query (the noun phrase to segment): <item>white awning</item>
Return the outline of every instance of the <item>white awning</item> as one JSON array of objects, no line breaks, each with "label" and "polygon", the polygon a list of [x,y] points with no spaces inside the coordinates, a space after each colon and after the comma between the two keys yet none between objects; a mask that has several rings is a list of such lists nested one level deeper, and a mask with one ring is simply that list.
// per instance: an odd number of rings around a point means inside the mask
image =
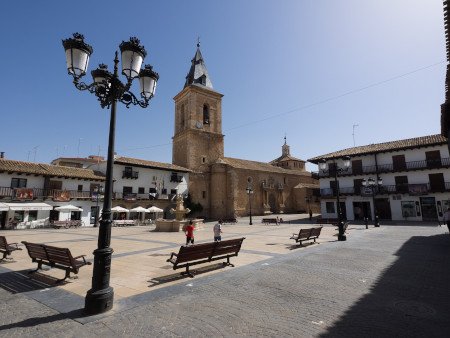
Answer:
[{"label": "white awning", "polygon": [[83,209],[69,204],[70,205],[67,205],[56,207],[55,208],[56,211],[68,212],[77,211],[83,211]]},{"label": "white awning", "polygon": [[9,208],[11,210],[15,211],[34,210],[53,210],[52,206],[45,203],[5,203]]},{"label": "white awning", "polygon": [[7,211],[9,210],[9,206],[5,205],[7,204],[1,203],[0,204],[0,211]]}]

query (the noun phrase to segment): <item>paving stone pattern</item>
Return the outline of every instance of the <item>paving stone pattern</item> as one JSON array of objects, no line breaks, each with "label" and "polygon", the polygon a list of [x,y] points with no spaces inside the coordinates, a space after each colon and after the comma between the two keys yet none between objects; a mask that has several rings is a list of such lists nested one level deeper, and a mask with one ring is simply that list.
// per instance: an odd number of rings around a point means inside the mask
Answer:
[{"label": "paving stone pattern", "polygon": [[29,297],[27,292],[13,294],[5,289],[0,289],[0,337],[26,336],[47,337],[116,337],[234,337],[238,336],[265,337],[440,337],[450,336],[450,236],[441,228],[421,226],[386,226],[378,229],[351,231],[348,236],[348,241],[324,243],[241,267],[227,269],[222,273],[183,280],[179,283],[117,302],[114,312],[97,319],[81,318],[78,310],[63,314]]}]

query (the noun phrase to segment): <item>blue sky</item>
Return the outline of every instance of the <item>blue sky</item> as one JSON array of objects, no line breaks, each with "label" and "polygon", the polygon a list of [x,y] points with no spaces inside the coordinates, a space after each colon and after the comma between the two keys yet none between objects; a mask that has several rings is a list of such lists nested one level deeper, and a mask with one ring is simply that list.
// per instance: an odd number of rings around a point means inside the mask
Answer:
[{"label": "blue sky", "polygon": [[197,36],[200,36],[202,52],[215,89],[223,94],[223,128],[226,156],[262,161],[269,161],[279,156],[285,133],[293,156],[306,159],[336,150],[353,146],[352,130],[355,123],[355,145],[361,145],[439,133],[440,104],[444,101],[445,51],[442,0],[279,0],[117,1],[16,1],[3,2],[0,9],[1,61],[1,120],[0,149],[11,159],[47,162],[59,156],[85,156],[99,153],[106,155],[109,111],[101,108],[93,95],[75,89],[65,69],[65,58],[61,40],[79,31],[94,48],[88,72],[102,62],[111,66],[115,51],[122,40],[136,35],[149,52],[145,62],[152,64],[160,76],[156,95],[147,109],[118,105],[116,151],[121,155],[171,163],[174,110],[173,97],[181,90],[195,52]]}]

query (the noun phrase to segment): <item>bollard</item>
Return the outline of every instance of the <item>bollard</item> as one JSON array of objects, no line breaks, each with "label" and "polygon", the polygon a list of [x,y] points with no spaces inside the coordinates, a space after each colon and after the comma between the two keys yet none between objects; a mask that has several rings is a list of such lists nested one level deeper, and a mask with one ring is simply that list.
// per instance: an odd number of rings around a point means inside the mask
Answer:
[{"label": "bollard", "polygon": [[368,218],[366,217],[364,218],[365,224],[366,229],[368,229]]}]

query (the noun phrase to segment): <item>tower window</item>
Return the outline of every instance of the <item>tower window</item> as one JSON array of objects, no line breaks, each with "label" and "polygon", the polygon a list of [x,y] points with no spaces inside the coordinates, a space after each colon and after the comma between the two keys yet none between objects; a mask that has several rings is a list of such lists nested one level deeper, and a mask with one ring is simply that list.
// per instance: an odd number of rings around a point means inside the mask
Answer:
[{"label": "tower window", "polygon": [[202,191],[202,198],[205,199],[206,197],[206,191]]},{"label": "tower window", "polygon": [[185,125],[185,109],[184,105],[185,104],[181,105],[181,109],[180,114],[181,122],[180,120],[181,124],[181,127],[184,127]]},{"label": "tower window", "polygon": [[203,107],[203,124],[209,124],[210,122],[209,109],[207,105],[205,104]]},{"label": "tower window", "polygon": [[206,157],[202,157],[202,163],[206,163]]}]

